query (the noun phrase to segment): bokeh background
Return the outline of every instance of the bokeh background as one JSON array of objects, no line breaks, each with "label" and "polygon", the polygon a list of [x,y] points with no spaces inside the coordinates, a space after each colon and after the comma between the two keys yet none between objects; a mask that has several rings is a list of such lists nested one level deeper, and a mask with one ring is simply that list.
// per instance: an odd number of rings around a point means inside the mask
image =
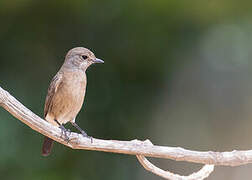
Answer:
[{"label": "bokeh background", "polygon": [[[252,1],[221,0],[179,0],[144,0],[110,0],[104,1],[92,0],[58,0],[54,1],[16,0],[0,0],[0,86],[8,91],[34,112],[42,117],[44,102],[50,80],[56,73],[63,62],[66,52],[73,47],[80,46],[88,47],[100,58],[104,60],[106,64],[93,66],[88,69],[88,87],[84,106],[77,118],[77,122],[93,137],[108,139],[129,140],[136,139],[150,139],[154,144],[172,146],[178,146],[194,150],[229,151],[235,149],[252,149],[252,83],[251,79],[252,73]],[[160,178],[144,170],[134,156],[71,149],[56,143],[52,154],[46,158],[41,156],[42,136],[17,120],[0,107],[0,179],[75,180],[89,179],[94,180],[125,180],[134,179],[156,180]],[[227,179],[232,180],[251,179],[252,164],[239,167],[217,167],[209,179]],[[168,160],[150,159],[156,164],[173,172],[186,175],[199,169],[202,165]]]}]

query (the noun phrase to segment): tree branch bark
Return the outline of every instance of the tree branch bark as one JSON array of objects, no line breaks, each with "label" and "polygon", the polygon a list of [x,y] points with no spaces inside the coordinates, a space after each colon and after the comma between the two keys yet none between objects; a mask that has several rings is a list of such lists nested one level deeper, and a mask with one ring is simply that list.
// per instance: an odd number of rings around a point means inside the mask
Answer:
[{"label": "tree branch bark", "polygon": [[49,137],[54,140],[71,148],[75,149],[79,149],[100,151],[133,155],[137,155],[138,158],[141,163],[142,164],[146,159],[142,156],[170,159],[177,161],[184,161],[205,164],[219,165],[230,166],[236,166],[245,164],[252,163],[252,150],[242,151],[220,152],[204,151],[206,152],[194,151],[185,149],[178,147],[174,147],[160,146],[154,145],[148,140],[143,141],[137,140],[127,141],[109,140],[105,140],[93,138],[93,142],[91,143],[90,139],[86,138],[81,135],[76,133],[72,133],[69,135],[70,141],[66,142],[62,136],[61,138],[61,130],[57,127],[50,124],[35,114],[23,105],[6,91],[0,87],[0,106],[1,106],[15,117],[20,120],[34,130],[44,135]]}]

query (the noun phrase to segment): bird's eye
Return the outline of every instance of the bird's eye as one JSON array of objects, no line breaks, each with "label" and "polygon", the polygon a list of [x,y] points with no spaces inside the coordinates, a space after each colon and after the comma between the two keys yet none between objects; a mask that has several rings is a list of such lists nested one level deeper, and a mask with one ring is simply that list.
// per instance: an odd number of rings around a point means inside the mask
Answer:
[{"label": "bird's eye", "polygon": [[86,55],[83,55],[82,57],[85,61],[88,57]]}]

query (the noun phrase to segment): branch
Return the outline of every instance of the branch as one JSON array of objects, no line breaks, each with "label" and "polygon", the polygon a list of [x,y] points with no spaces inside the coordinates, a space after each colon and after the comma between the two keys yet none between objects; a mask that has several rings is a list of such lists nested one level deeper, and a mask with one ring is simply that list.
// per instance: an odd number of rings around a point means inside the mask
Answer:
[{"label": "branch", "polygon": [[[15,117],[20,120],[34,130],[44,135],[49,137],[54,140],[71,148],[76,149],[92,150],[116,153],[119,153],[132,155],[136,155],[145,168],[148,167],[142,162],[147,162],[143,156],[170,159],[178,161],[184,161],[205,164],[219,165],[230,166],[236,166],[245,164],[252,163],[252,150],[244,151],[220,152],[205,151],[205,152],[187,150],[179,147],[173,147],[161,146],[153,145],[149,140],[143,141],[136,140],[128,141],[109,140],[105,140],[93,138],[93,142],[91,143],[90,139],[86,138],[81,135],[76,133],[72,133],[69,135],[70,141],[66,142],[61,136],[61,130],[57,127],[50,124],[38,116],[28,109],[6,91],[0,87],[0,106],[1,106]],[[203,170],[207,167],[214,167],[212,166],[204,166]]]},{"label": "branch", "polygon": [[168,171],[165,171],[159,168],[154,165],[143,156],[142,155],[138,155],[136,156],[139,161],[145,169],[153,173],[166,179],[177,180],[182,180],[180,179],[187,180],[196,180],[194,179],[201,180],[206,178],[213,172],[214,168],[214,165],[205,165],[197,172],[187,176],[183,176],[176,174],[174,174]]}]

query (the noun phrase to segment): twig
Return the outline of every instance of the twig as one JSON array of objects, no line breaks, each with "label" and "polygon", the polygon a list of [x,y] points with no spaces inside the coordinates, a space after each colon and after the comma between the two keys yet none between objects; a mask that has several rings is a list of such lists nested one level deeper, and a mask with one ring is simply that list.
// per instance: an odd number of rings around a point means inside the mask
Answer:
[{"label": "twig", "polygon": [[214,169],[214,165],[204,165],[198,172],[192,173],[193,174],[187,176],[183,176],[169,172],[170,171],[165,171],[157,167],[145,158],[144,156],[140,155],[136,155],[137,158],[143,167],[147,170],[153,173],[166,179],[175,180],[202,180],[206,178],[212,173]]},{"label": "twig", "polygon": [[[58,142],[74,149],[80,149],[101,151],[134,155],[136,155],[141,163],[143,163],[144,167],[150,169],[151,166],[146,166],[147,160],[142,156],[170,159],[178,161],[184,161],[197,163],[217,165],[232,166],[236,166],[245,164],[252,163],[252,150],[243,151],[219,152],[206,151],[204,152],[187,150],[179,147],[158,146],[151,144],[149,140],[143,141],[136,140],[128,141],[106,140],[99,139],[93,138],[93,142],[91,143],[90,139],[86,138],[79,134],[75,133],[70,133],[70,142],[66,142],[61,136],[61,130],[42,119],[27,108],[23,105],[6,91],[0,87],[0,105],[18,119],[20,120],[34,130],[44,135],[49,137]],[[212,166],[206,165],[201,171],[210,173]]]}]

